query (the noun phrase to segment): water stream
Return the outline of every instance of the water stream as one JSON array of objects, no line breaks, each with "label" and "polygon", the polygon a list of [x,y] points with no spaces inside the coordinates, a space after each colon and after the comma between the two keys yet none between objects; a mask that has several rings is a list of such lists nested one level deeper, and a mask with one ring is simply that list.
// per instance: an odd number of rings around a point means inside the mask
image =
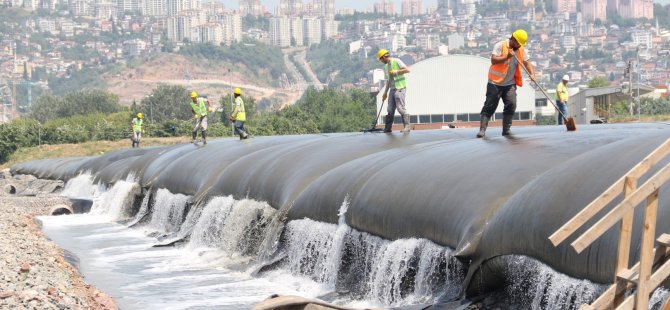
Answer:
[{"label": "water stream", "polygon": [[[340,220],[337,225],[302,219],[280,225],[282,213],[265,203],[247,199],[237,200],[230,197],[213,197],[209,201],[191,205],[192,197],[159,189],[145,189],[143,198],[137,198],[143,192],[131,177],[108,188],[93,184],[91,176],[83,175],[69,181],[63,192],[68,195],[93,199],[94,204],[89,214],[48,217],[40,217],[44,232],[58,244],[79,257],[81,270],[87,281],[111,295],[123,309],[246,309],[273,294],[287,294],[322,298],[338,304],[357,307],[391,307],[430,303],[443,294],[457,296],[467,270],[452,256],[451,250],[424,239],[403,239],[391,241],[352,229],[344,221],[349,202],[345,198],[339,211]],[[520,257],[510,261],[509,269],[515,271],[518,281],[508,288],[510,296],[517,296],[515,302],[525,305],[530,309],[569,309],[574,303],[591,300],[601,289],[599,285],[565,276],[530,258]],[[669,292],[660,290],[653,295],[662,301]],[[154,246],[177,241],[173,246]]]}]

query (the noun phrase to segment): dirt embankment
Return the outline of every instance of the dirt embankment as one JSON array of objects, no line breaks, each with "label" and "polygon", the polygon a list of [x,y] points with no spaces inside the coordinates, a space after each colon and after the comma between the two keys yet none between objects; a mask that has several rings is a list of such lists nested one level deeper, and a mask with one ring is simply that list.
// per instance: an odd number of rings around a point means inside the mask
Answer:
[{"label": "dirt embankment", "polygon": [[[86,283],[79,272],[63,258],[63,251],[44,236],[34,220],[35,216],[48,215],[52,207],[61,204],[70,205],[69,200],[54,194],[38,194],[46,189],[57,192],[62,186],[62,182],[37,180],[28,176],[13,177],[5,170],[0,173],[0,254],[0,309],[118,309],[112,298]],[[16,194],[11,194],[13,185]]]},{"label": "dirt embankment", "polygon": [[276,97],[286,101],[290,104],[296,101],[299,95],[297,91],[272,87],[265,82],[247,78],[244,68],[236,68],[229,64],[214,65],[209,62],[200,62],[192,61],[184,56],[176,54],[159,54],[136,67],[124,69],[118,72],[108,73],[101,77],[108,83],[108,91],[118,95],[122,104],[130,104],[134,101],[139,102],[161,83],[180,85],[197,90],[200,93],[207,94],[216,99],[230,92],[230,83],[235,87],[240,87],[244,89],[246,94],[254,97],[258,100],[263,98]]}]

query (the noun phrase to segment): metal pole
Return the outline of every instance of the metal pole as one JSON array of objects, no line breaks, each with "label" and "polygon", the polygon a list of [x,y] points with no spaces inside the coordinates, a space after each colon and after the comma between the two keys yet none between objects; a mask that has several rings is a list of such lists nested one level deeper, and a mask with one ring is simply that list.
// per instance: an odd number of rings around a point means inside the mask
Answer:
[{"label": "metal pole", "polygon": [[636,96],[637,104],[638,120],[640,120],[641,101],[640,98],[640,74],[641,74],[640,70],[639,51],[639,46],[636,50],[637,61],[636,66],[637,66],[636,70],[637,74],[637,98]]},{"label": "metal pole", "polygon": [[[228,69],[229,79],[230,93],[231,109],[230,114],[232,114],[232,112],[234,109],[234,105],[233,96],[234,98],[232,83],[232,77],[230,73],[231,71],[232,70]],[[231,136],[234,136],[235,134],[235,126],[234,122],[231,121]]]},{"label": "metal pole", "polygon": [[633,115],[633,103],[632,101],[634,100],[633,96],[632,79],[633,72],[632,60],[629,60],[628,69],[629,67],[629,73],[628,71],[629,77],[629,92],[631,97],[631,103],[629,109],[631,116]]}]

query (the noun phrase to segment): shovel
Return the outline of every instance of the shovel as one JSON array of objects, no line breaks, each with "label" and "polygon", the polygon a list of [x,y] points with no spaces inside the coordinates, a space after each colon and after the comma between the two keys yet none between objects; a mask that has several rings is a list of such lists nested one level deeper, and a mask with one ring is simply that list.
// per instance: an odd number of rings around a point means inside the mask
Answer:
[{"label": "shovel", "polygon": [[[560,114],[564,121],[565,126],[566,124],[567,131],[575,131],[577,130],[574,119],[571,117],[566,117],[561,111],[558,107],[553,101],[548,94],[544,89],[542,86],[540,86],[538,82],[532,79],[531,79],[535,84],[543,93],[547,99],[555,108]],[[517,61],[521,66],[526,73],[530,76],[530,74],[528,70],[522,62],[520,61],[515,53],[513,53],[514,56]]]}]

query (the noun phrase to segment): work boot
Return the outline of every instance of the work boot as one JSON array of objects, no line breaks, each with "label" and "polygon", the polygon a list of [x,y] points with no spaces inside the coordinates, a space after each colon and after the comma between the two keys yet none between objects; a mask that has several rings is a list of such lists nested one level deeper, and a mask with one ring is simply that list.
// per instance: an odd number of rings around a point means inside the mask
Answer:
[{"label": "work boot", "polygon": [[511,135],[511,133],[510,129],[512,124],[512,120],[514,115],[503,115],[503,119],[502,126],[503,126],[502,135],[505,136]]},{"label": "work boot", "polygon": [[386,133],[391,133],[391,131],[394,119],[393,115],[386,115],[385,118],[385,126],[383,132]]},{"label": "work boot", "polygon": [[402,116],[403,125],[403,129],[400,131],[404,133],[409,133],[410,131],[410,115],[408,114],[406,114]]},{"label": "work boot", "polygon": [[205,145],[207,144],[206,137],[206,130],[204,130],[200,133],[202,134],[203,144]]},{"label": "work boot", "polygon": [[480,130],[476,136],[477,138],[481,138],[485,136],[485,132],[487,128],[488,124],[490,120],[490,116],[482,115],[481,114],[480,125]]},{"label": "work boot", "polygon": [[197,139],[197,131],[193,131],[192,134],[192,139],[191,143],[195,143],[197,142],[196,137]]}]

